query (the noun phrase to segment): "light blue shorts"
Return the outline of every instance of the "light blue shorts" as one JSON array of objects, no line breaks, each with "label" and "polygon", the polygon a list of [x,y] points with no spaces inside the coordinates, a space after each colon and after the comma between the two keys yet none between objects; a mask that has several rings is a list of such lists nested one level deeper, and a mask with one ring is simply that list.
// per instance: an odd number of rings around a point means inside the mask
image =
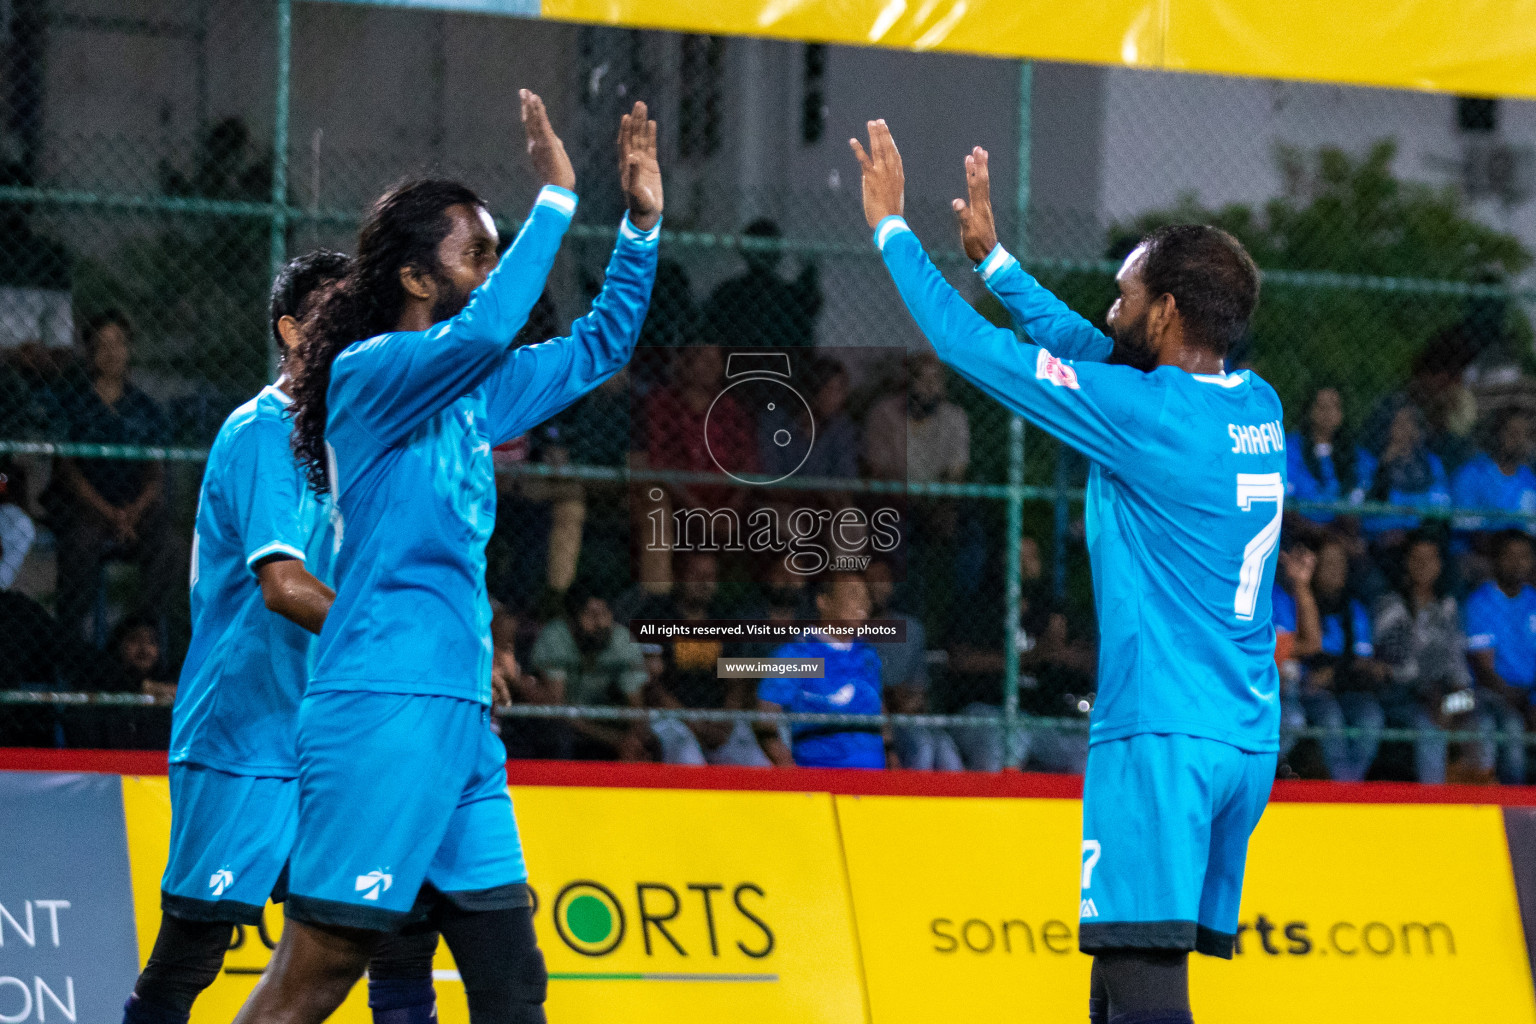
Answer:
[{"label": "light blue shorts", "polygon": [[184,919],[257,925],[268,898],[283,899],[283,875],[294,841],[297,816],[298,779],[235,775],[197,764],[179,763],[169,766],[172,813],[170,856],[162,881],[162,910]]},{"label": "light blue shorts", "polygon": [[294,920],[391,932],[425,911],[430,899],[441,896],[466,909],[500,909],[530,905],[526,866],[507,788],[504,746],[491,730],[489,709],[478,702],[448,697],[330,690],[305,696],[299,710],[300,787],[297,835],[292,861],[287,912]]},{"label": "light blue shorts", "polygon": [[1250,753],[1220,741],[1181,735],[1147,734],[1093,744],[1088,755],[1083,804],[1084,832],[1080,911],[1080,948],[1085,952],[1134,948],[1190,950],[1225,958],[1232,957],[1249,839],[1267,804],[1276,768],[1275,753]]}]

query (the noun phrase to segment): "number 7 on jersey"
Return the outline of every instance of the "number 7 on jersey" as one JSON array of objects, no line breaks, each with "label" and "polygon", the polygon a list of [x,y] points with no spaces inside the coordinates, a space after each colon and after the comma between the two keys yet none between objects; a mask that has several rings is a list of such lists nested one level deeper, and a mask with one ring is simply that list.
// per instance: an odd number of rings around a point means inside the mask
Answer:
[{"label": "number 7 on jersey", "polygon": [[1274,514],[1245,547],[1234,604],[1234,612],[1240,621],[1250,621],[1254,617],[1265,561],[1278,547],[1281,531],[1284,491],[1284,484],[1280,473],[1249,474],[1239,473],[1236,477],[1236,498],[1238,507],[1243,511],[1251,511],[1255,503],[1274,503]]}]

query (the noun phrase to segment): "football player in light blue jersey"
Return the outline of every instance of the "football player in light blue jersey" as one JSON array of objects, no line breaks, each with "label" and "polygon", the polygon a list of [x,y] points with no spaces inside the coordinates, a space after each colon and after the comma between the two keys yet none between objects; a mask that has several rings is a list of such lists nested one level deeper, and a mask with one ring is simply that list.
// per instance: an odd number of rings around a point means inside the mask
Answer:
[{"label": "football player in light blue jersey", "polygon": [[987,191],[986,153],[978,148],[966,161],[971,202],[955,201],[967,255],[1035,345],[987,322],[943,279],[902,217],[904,183],[899,154],[884,121],[869,122],[870,151],[850,140],[862,167],[865,214],[898,291],[939,356],[985,392],[1091,458],[1086,517],[1101,638],[1098,702],[1093,710],[1085,785],[1080,947],[1096,956],[1089,1012],[1094,1022],[1189,1023],[1187,952],[1232,956],[1247,844],[1267,801],[1275,770],[1280,710],[1271,596],[1285,482],[1281,404],[1272,388],[1250,372],[1224,373],[1226,350],[1244,333],[1257,300],[1258,270],[1236,239],[1212,227],[1163,228],[1144,239],[1116,275],[1121,295],[1108,315],[1112,338],[1102,335],[1031,279],[996,241]]},{"label": "football player in light blue jersey", "polygon": [[336,598],[320,637],[316,665],[299,713],[300,804],[285,931],[270,968],[237,1018],[241,1022],[321,1022],[341,1003],[383,935],[423,916],[440,929],[456,960],[474,1024],[542,1023],[547,975],[533,929],[527,875],[506,782],[504,749],[489,727],[492,654],[484,549],[496,516],[491,450],[561,410],[619,370],[629,359],[649,305],[663,203],[654,124],[641,103],[623,118],[619,138],[621,178],[628,205],[602,291],[568,337],[518,348],[512,344],[540,294],[576,205],[574,172],[537,96],[523,92],[523,114],[536,171],[546,184],[515,241],[498,263],[496,229],[482,201],[463,185],[443,180],[408,181],[378,199],[361,229],[352,271],[321,308],[305,348],[305,374],[294,384],[294,444],[315,488],[332,496]]},{"label": "football player in light blue jersey", "polygon": [[[194,537],[191,576],[192,639],[180,678],[169,758],[173,821],[169,858],[162,884],[162,920],[156,943],[124,1011],[124,1024],[186,1024],[195,999],[219,974],[234,925],[257,925],[268,896],[281,900],[297,815],[298,769],[295,741],[299,701],[307,679],[307,656],[333,599],[324,568],[324,505],[310,492],[291,450],[285,384],[299,370],[302,324],[324,291],[343,278],[350,261],[341,253],[318,251],[291,261],[274,282],[271,304],[272,332],[284,355],[279,380],[229,416],[212,446],[202,482]],[[415,1024],[435,1020],[431,965],[437,935],[425,933],[391,939],[370,972],[376,1024]]]}]

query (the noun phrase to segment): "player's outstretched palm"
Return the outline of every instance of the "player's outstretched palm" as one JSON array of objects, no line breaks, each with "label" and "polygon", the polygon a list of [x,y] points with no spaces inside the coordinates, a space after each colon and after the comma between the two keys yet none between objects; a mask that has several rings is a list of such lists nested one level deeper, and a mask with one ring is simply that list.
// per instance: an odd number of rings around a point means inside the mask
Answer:
[{"label": "player's outstretched palm", "polygon": [[657,123],[647,119],[647,104],[636,101],[631,113],[622,116],[618,140],[621,185],[628,205],[631,222],[639,229],[649,232],[661,215],[664,206],[662,180],[657,155]]},{"label": "player's outstretched palm", "polygon": [[850,145],[861,166],[863,200],[867,223],[873,230],[886,216],[901,216],[904,210],[904,171],[900,155],[886,122],[882,119],[867,122],[870,144],[867,152],[857,139],[850,139]]},{"label": "player's outstretched palm", "polygon": [[968,201],[956,198],[951,204],[958,217],[963,248],[968,258],[979,263],[994,249],[998,242],[991,200],[987,150],[976,146],[965,159]]},{"label": "player's outstretched palm", "polygon": [[561,140],[554,132],[542,99],[530,90],[522,89],[520,93],[522,119],[527,136],[528,151],[536,173],[543,183],[571,190],[575,188],[574,169]]}]

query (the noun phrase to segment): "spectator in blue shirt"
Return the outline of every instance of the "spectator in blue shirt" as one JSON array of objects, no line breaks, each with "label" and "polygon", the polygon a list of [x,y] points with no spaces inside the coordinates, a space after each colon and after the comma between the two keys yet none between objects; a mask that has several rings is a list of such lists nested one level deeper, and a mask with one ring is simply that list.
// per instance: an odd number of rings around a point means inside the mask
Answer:
[{"label": "spectator in blue shirt", "polygon": [[1385,717],[1379,695],[1391,671],[1375,660],[1371,619],[1362,603],[1351,594],[1349,586],[1349,559],[1344,541],[1336,535],[1326,535],[1316,554],[1316,565],[1308,587],[1294,581],[1285,614],[1294,615],[1295,631],[1292,653],[1303,665],[1297,700],[1308,725],[1333,730],[1351,727],[1363,731],[1352,739],[1337,735],[1323,736],[1319,742],[1331,777],[1336,781],[1362,781],[1375,758]]},{"label": "spectator in blue shirt", "polygon": [[1465,611],[1469,658],[1477,686],[1523,712],[1528,723],[1532,720],[1531,693],[1536,680],[1536,589],[1529,584],[1533,566],[1532,540],[1519,531],[1508,531],[1498,536],[1494,551],[1494,579],[1484,584],[1467,599]]},{"label": "spectator in blue shirt", "polygon": [[[1343,433],[1344,411],[1339,391],[1333,387],[1323,387],[1316,390],[1307,406],[1301,429],[1286,434],[1287,473],[1287,495],[1299,501],[1358,503],[1364,499],[1365,489],[1360,473],[1360,458],[1354,443]],[[1336,519],[1336,512],[1307,511],[1300,514],[1315,523],[1331,523]]]},{"label": "spectator in blue shirt", "polygon": [[[878,715],[883,711],[880,657],[872,645],[840,637],[828,631],[835,626],[854,626],[869,619],[871,604],[868,587],[861,574],[840,572],[825,575],[813,582],[814,601],[821,623],[819,632],[801,641],[783,645],[773,652],[773,658],[823,659],[823,678],[789,677],[765,677],[759,685],[758,704],[760,711]],[[791,749],[786,749],[776,725],[759,725],[758,736],[765,753],[775,765],[879,769],[888,766],[883,728],[874,722],[867,726],[806,724],[791,726]]]},{"label": "spectator in blue shirt", "polygon": [[[1384,445],[1378,456],[1365,453],[1361,460],[1361,476],[1372,481],[1366,491],[1368,500],[1413,508],[1448,508],[1451,504],[1450,486],[1441,458],[1431,451],[1426,441],[1426,426],[1422,412],[1414,405],[1402,404],[1391,417]],[[1420,516],[1406,515],[1367,516],[1361,524],[1367,535],[1385,547],[1398,548],[1407,532],[1420,526]]]},{"label": "spectator in blue shirt", "polygon": [[[1455,474],[1452,493],[1457,508],[1485,510],[1494,509],[1527,513],[1536,512],[1536,474],[1528,464],[1532,446],[1532,423],[1530,413],[1522,409],[1509,409],[1501,413],[1495,422],[1492,453],[1479,453]],[[1498,517],[1457,517],[1456,525],[1459,530],[1492,530],[1523,526],[1522,521]]]},{"label": "spectator in blue shirt", "polygon": [[[140,602],[160,617],[167,613],[179,590],[162,462],[142,459],[65,458],[58,460],[48,504],[57,543],[57,613],[61,626],[72,639],[87,635],[86,623],[100,588],[102,564],[109,558],[130,558],[138,562]],[[123,314],[111,310],[88,320],[82,335],[90,380],[60,394],[68,441],[116,445],[160,445],[169,440],[166,418],[157,404],[129,381],[131,326]]]}]

